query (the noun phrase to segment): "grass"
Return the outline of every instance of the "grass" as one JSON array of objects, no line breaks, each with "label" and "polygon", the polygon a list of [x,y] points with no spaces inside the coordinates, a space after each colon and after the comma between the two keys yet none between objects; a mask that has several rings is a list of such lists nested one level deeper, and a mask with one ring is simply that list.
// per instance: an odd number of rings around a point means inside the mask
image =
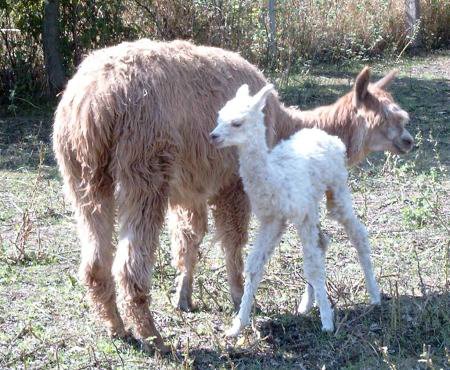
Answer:
[{"label": "grass", "polygon": [[[324,228],[332,238],[327,260],[329,293],[336,312],[336,333],[326,335],[320,331],[320,319],[317,310],[305,318],[294,313],[304,286],[297,235],[289,229],[270,264],[268,273],[257,294],[259,309],[253,316],[253,325],[237,340],[224,340],[223,330],[233,316],[220,248],[212,244],[211,232],[205,239],[196,277],[194,299],[198,307],[197,312],[186,314],[175,311],[170,304],[175,273],[171,266],[168,236],[163,230],[153,285],[153,311],[165,338],[173,347],[173,354],[164,358],[150,356],[123,342],[109,339],[86,305],[84,288],[78,283],[79,245],[71,212],[61,193],[61,182],[51,153],[49,116],[45,114],[0,118],[0,368],[202,368],[397,369],[437,369],[450,367],[449,219],[450,110],[450,54],[446,52],[437,55],[401,61],[395,65],[402,71],[393,89],[394,96],[412,116],[410,129],[417,141],[417,148],[410,154],[400,157],[383,154],[373,155],[359,167],[352,169],[350,181],[358,213],[369,229],[376,272],[383,292],[382,307],[370,307],[355,252],[350,248],[342,231],[335,223],[324,220]],[[349,83],[361,66],[350,64],[341,66],[315,66],[282,82],[282,97],[288,103],[307,107],[330,102],[349,88]],[[393,65],[386,62],[373,65],[375,76],[380,76]],[[253,222],[251,228],[252,235],[257,225]]]}]

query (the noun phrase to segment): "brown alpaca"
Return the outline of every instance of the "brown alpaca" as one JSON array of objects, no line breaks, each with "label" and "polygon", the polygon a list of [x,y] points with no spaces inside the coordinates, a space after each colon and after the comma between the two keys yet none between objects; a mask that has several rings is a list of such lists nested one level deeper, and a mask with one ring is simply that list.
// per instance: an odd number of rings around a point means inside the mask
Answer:
[{"label": "brown alpaca", "polygon": [[[237,162],[234,150],[218,150],[208,143],[208,134],[214,128],[218,111],[243,83],[247,83],[254,93],[267,83],[262,74],[237,54],[216,48],[196,46],[184,41],[166,43],[142,40],[96,51],[86,58],[68,84],[55,114],[54,135],[54,149],[68,195],[75,207],[79,233],[82,245],[80,275],[87,288],[90,301],[112,335],[124,337],[129,327],[146,346],[146,339],[152,337],[157,349],[166,350],[149,309],[150,279],[166,210],[169,206],[169,225],[172,237],[173,261],[179,272],[175,305],[183,309],[190,309],[194,268],[198,257],[198,248],[206,231],[208,202],[212,207],[218,236],[224,251],[233,302],[238,306],[242,293],[242,248],[246,242],[250,208],[237,172]],[[365,69],[358,77],[355,90],[330,107],[307,113],[284,107],[274,95],[267,102],[266,119],[269,145],[306,126],[317,125],[332,133],[338,134],[347,143],[350,162],[356,162],[373,150],[388,150],[409,151],[413,140],[403,126],[408,114],[396,108],[391,96],[382,89],[393,77],[392,73],[376,84],[368,86],[369,70]],[[116,249],[111,243],[116,212],[119,226],[119,242]],[[123,322],[117,306],[114,278],[118,285],[118,296],[121,303]]]}]

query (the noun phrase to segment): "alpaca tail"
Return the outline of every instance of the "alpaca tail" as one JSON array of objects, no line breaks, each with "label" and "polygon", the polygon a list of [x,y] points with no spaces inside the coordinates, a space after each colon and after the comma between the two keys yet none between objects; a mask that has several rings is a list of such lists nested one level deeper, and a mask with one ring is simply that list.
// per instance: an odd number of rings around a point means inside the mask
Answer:
[{"label": "alpaca tail", "polygon": [[106,101],[107,97],[100,97],[94,93],[95,85],[82,86],[74,78],[68,85],[55,114],[53,141],[53,148],[64,182],[65,193],[77,208],[88,206],[95,210],[99,205],[97,200],[112,193],[112,177],[108,171],[112,137],[113,112],[107,108],[112,106]]}]

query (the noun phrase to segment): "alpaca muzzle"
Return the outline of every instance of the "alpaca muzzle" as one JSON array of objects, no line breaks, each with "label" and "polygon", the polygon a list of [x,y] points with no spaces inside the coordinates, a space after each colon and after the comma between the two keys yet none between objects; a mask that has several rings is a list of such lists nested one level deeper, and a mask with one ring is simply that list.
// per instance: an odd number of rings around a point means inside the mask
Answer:
[{"label": "alpaca muzzle", "polygon": [[211,132],[209,136],[209,142],[215,146],[220,147],[224,140],[217,134],[213,132]]}]

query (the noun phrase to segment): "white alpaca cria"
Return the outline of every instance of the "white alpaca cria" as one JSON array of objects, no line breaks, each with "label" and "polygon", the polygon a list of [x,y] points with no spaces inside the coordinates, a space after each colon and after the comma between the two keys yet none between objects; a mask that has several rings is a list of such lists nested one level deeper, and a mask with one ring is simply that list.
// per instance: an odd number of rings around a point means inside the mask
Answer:
[{"label": "white alpaca cria", "polygon": [[304,272],[308,284],[299,306],[299,313],[307,313],[316,301],[320,311],[323,331],[333,331],[333,311],[327,297],[326,286],[325,261],[326,243],[319,230],[319,204],[325,192],[327,196],[327,207],[330,215],[344,226],[352,244],[356,248],[365,276],[366,284],[372,303],[376,304],[380,303],[380,295],[373,271],[370,256],[370,250],[366,229],[353,212],[351,196],[347,184],[347,172],[345,160],[345,147],[341,140],[318,129],[304,129],[269,150],[266,141],[263,109],[268,95],[273,91],[273,85],[267,85],[254,96],[250,96],[248,86],[244,84],[237,92],[236,97],[226,103],[219,113],[217,126],[210,135],[211,141],[218,147],[237,146],[239,155],[240,173],[253,210],[260,223],[259,233],[253,247],[246,260],[244,293],[238,314],[235,318],[232,327],[226,332],[227,336],[237,336],[243,327],[248,325],[253,298],[263,275],[264,268],[275,247],[279,243],[287,221],[292,222],[297,229],[303,245],[304,257]]}]

